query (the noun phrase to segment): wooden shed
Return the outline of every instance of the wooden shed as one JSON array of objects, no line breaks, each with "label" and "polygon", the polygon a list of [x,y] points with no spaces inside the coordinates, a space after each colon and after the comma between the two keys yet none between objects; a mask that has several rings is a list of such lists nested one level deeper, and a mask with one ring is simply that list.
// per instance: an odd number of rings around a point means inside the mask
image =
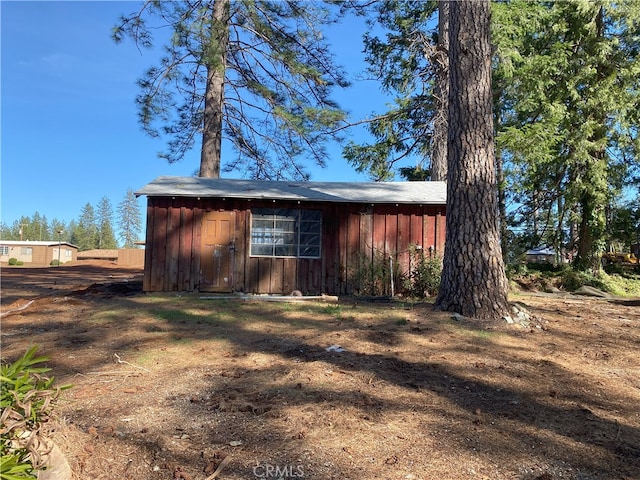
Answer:
[{"label": "wooden shed", "polygon": [[390,182],[372,183],[268,181],[187,177],[159,177],[135,193],[147,196],[146,249],[143,287],[145,291],[243,292],[261,294],[289,294],[297,290],[304,294],[328,294],[337,295],[397,293],[402,290],[402,278],[410,272],[415,255],[442,255],[444,249],[446,190],[445,182]]}]

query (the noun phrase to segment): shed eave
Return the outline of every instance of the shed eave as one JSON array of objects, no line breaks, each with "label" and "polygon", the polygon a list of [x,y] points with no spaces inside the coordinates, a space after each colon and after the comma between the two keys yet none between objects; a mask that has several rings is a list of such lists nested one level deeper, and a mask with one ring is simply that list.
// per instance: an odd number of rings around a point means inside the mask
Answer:
[{"label": "shed eave", "polygon": [[158,177],[157,179],[136,192],[136,196],[159,197],[169,197],[233,199],[344,203],[439,205],[446,205],[446,182],[294,182],[228,179],[213,179],[194,177]]},{"label": "shed eave", "polygon": [[392,200],[386,201],[381,199],[377,200],[358,200],[350,199],[328,200],[319,200],[295,197],[270,197],[264,196],[260,197],[232,196],[234,195],[216,196],[194,195],[185,194],[183,195],[149,195],[141,194],[150,198],[178,198],[217,199],[223,201],[231,199],[249,201],[261,200],[272,201],[296,201],[299,203],[338,203],[359,204],[382,205],[447,205],[445,200],[434,201],[430,200],[410,201],[402,201]]}]

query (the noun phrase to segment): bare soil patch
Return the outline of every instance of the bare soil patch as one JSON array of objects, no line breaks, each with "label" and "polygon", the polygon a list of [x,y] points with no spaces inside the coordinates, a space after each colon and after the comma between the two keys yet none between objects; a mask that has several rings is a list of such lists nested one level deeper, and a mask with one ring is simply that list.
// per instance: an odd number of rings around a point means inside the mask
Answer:
[{"label": "bare soil patch", "polygon": [[518,295],[512,298],[535,316],[528,324],[481,324],[468,319],[459,321],[444,313],[433,312],[430,304],[382,304],[343,299],[338,303],[275,303],[222,299],[196,294],[142,294],[139,270],[123,271],[102,265],[83,279],[80,265],[47,269],[36,279],[31,269],[2,269],[2,357],[11,361],[37,342],[59,382],[75,385],[64,393],[51,429],[78,479],[212,479],[298,478],[319,479],[639,479],[640,473],[640,303],[637,298],[617,301],[558,295]]},{"label": "bare soil patch", "polygon": [[1,291],[0,298],[4,308],[19,300],[23,301],[49,295],[53,296],[63,294],[76,289],[82,289],[93,284],[120,283],[137,282],[141,285],[143,273],[140,268],[128,267],[122,267],[109,261],[83,262],[67,263],[58,267],[9,267],[5,265],[1,266],[0,285]]}]

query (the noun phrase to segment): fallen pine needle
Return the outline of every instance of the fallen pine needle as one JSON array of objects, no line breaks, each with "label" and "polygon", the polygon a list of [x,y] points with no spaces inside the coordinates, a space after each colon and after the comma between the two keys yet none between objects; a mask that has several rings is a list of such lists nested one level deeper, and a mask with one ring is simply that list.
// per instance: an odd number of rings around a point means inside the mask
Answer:
[{"label": "fallen pine needle", "polygon": [[78,373],[75,375],[80,376],[96,375],[99,376],[110,376],[112,375],[117,376],[115,375],[120,376],[124,374],[127,374],[127,376],[139,376],[142,374],[138,371],[124,371],[126,372],[118,371],[111,371],[99,372],[97,371],[95,372]]},{"label": "fallen pine needle", "polygon": [[150,370],[140,366],[135,365],[129,362],[122,360],[121,359],[117,353],[114,353],[115,358],[116,356],[117,363],[121,363],[126,364],[130,366],[138,369],[143,370],[149,373],[151,373],[151,371]]}]

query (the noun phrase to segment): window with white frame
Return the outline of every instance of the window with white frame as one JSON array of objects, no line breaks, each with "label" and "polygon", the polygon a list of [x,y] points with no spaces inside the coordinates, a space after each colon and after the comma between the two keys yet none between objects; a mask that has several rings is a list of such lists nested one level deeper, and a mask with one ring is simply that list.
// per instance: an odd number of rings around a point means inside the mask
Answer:
[{"label": "window with white frame", "polygon": [[0,246],[0,255],[9,255],[9,246]]},{"label": "window with white frame", "polygon": [[251,210],[251,241],[250,252],[251,256],[313,258],[320,258],[321,244],[322,212],[318,210],[288,209],[274,209],[261,208]]},{"label": "window with white frame", "polygon": [[22,247],[21,250],[21,255],[31,256],[33,252],[33,251],[32,247]]}]

